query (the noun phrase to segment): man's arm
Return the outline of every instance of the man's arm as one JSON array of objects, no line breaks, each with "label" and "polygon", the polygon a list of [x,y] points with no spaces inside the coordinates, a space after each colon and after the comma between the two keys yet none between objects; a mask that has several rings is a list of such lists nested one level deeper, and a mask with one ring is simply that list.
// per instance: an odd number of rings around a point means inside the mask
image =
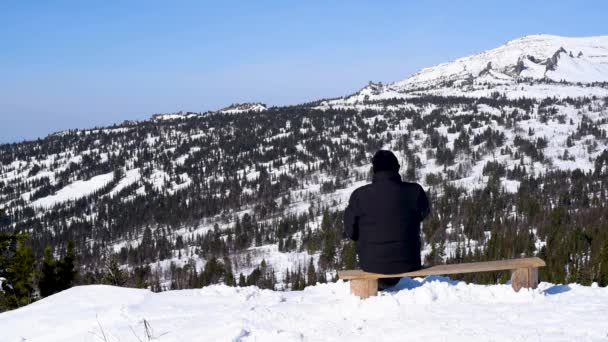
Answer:
[{"label": "man's arm", "polygon": [[343,221],[344,228],[343,235],[344,238],[348,238],[355,241],[358,239],[358,226],[359,216],[357,204],[357,197],[356,191],[351,194],[347,208],[345,209]]},{"label": "man's arm", "polygon": [[421,185],[420,187],[418,196],[417,201],[417,208],[418,212],[420,215],[420,221],[424,220],[429,214],[430,212],[430,205],[428,199],[424,190]]}]

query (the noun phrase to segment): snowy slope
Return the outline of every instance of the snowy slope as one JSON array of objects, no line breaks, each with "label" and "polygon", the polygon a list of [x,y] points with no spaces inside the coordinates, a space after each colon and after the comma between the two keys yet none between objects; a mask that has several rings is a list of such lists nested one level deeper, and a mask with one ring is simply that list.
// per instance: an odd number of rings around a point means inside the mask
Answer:
[{"label": "snowy slope", "polygon": [[379,105],[361,105],[366,101],[381,101],[389,99],[404,99],[427,94],[447,96],[488,97],[497,92],[509,98],[584,97],[598,96],[603,97],[608,96],[608,88],[593,85],[598,82],[608,82],[608,36],[586,37],[579,38],[550,35],[529,35],[508,42],[496,48],[449,62],[422,69],[406,79],[390,84],[372,83],[353,94],[344,98],[322,101],[319,110],[327,107],[383,110]]},{"label": "snowy slope", "polygon": [[393,88],[403,90],[413,87],[422,87],[435,85],[442,81],[464,80],[471,77],[487,76],[486,80],[495,82],[510,81],[520,78],[540,79],[547,78],[554,81],[581,82],[608,82],[608,36],[577,38],[564,37],[549,35],[531,35],[510,41],[500,47],[447,63],[423,69],[407,79],[393,84]]},{"label": "snowy slope", "polygon": [[99,175],[87,180],[79,180],[72,183],[61,189],[54,194],[35,200],[31,205],[35,207],[50,208],[58,204],[66,201],[79,199],[96,191],[102,188],[113,180],[113,172],[110,173]]},{"label": "snowy slope", "polygon": [[0,314],[0,340],[7,342],[28,341],[219,341],[481,341],[605,341],[608,331],[608,288],[541,283],[538,289],[514,292],[509,285],[482,286],[453,281],[443,277],[431,277],[424,279],[403,279],[395,291],[362,301],[349,294],[348,284],[341,282],[308,287],[303,291],[282,292],[259,289],[255,287],[235,288],[219,285],[197,289],[154,293],[144,290],[100,286],[85,286],[73,288],[18,310]]}]

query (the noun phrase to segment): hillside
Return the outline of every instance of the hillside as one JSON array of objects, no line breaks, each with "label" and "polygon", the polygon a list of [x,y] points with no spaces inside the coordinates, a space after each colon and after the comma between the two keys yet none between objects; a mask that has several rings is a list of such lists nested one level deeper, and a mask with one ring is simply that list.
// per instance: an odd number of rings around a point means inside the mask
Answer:
[{"label": "hillside", "polygon": [[[158,114],[147,120],[85,130],[68,130],[34,141],[0,145],[0,208],[5,208],[12,221],[0,222],[0,232],[27,232],[38,259],[47,244],[54,247],[55,256],[63,254],[69,241],[75,241],[83,284],[100,283],[110,261],[115,258],[129,275],[127,285],[161,290],[191,288],[223,282],[281,289],[302,289],[305,285],[332,280],[336,269],[357,266],[353,244],[341,238],[342,211],[351,192],[369,180],[370,156],[379,148],[392,149],[399,157],[403,179],[420,182],[430,195],[434,210],[422,229],[425,262],[430,264],[541,255],[548,263],[540,279],[557,283],[608,284],[608,181],[608,159],[606,130],[608,126],[607,37],[569,38],[542,35],[524,37],[482,53],[423,70],[402,81],[387,85],[372,83],[350,96],[285,107],[268,107],[259,103],[236,104],[215,112]],[[475,282],[494,283],[506,280],[499,274],[465,276]]]},{"label": "hillside", "polygon": [[129,289],[106,286],[83,286],[70,289],[18,310],[0,314],[0,339],[7,342],[28,341],[34,342],[73,341],[282,341],[366,341],[425,340],[476,341],[604,341],[607,333],[605,319],[608,312],[608,288],[541,283],[538,290],[524,290],[516,294],[508,285],[473,285],[438,277],[423,279],[403,279],[394,291],[362,301],[350,295],[347,283],[322,284],[308,287],[303,291],[281,292],[262,290],[255,287],[238,288],[216,285],[198,289],[153,293],[146,290]]}]

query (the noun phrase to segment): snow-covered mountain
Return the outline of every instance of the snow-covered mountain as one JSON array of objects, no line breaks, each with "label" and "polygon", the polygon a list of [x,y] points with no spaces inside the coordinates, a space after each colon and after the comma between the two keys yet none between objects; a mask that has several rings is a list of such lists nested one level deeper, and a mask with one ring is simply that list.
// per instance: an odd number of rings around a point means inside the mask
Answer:
[{"label": "snow-covered mountain", "polygon": [[342,282],[311,286],[302,291],[284,292],[261,290],[255,287],[238,288],[216,285],[199,289],[153,293],[149,291],[96,285],[75,287],[23,308],[0,314],[0,338],[3,342],[160,341],[278,341],[431,341],[602,341],[606,339],[606,316],[608,312],[608,288],[593,286],[540,284],[538,289],[514,292],[509,285],[476,285],[453,281],[442,277],[430,277],[426,279],[403,279],[392,292],[361,301],[350,294],[348,284]]},{"label": "snow-covered mountain", "polygon": [[368,101],[380,101],[390,98],[407,98],[412,95],[426,94],[483,97],[495,92],[501,93],[510,98],[530,97],[541,98],[552,96],[561,97],[604,96],[608,94],[605,87],[596,87],[596,83],[608,83],[608,36],[576,38],[547,35],[529,35],[509,42],[496,48],[450,62],[423,69],[403,80],[385,85],[372,82],[358,92],[345,98],[326,101],[322,105],[350,106]]},{"label": "snow-covered mountain", "polygon": [[159,121],[187,119],[196,117],[208,114],[220,113],[225,114],[236,114],[250,112],[259,112],[267,110],[267,106],[262,103],[257,102],[255,103],[237,103],[223,108],[216,111],[202,112],[187,112],[181,111],[173,113],[160,113],[152,115],[151,120],[155,121]]},{"label": "snow-covered mountain", "polygon": [[[372,82],[351,96],[291,106],[269,107],[259,103],[237,104],[212,113],[181,112],[156,115],[151,119],[95,129],[65,131],[37,141],[0,145],[0,207],[8,210],[13,222],[0,226],[0,232],[18,230],[31,234],[38,255],[47,243],[63,250],[68,240],[76,240],[83,271],[94,281],[113,253],[133,278],[159,289],[182,288],[223,281],[225,277],[243,275],[243,282],[279,288],[301,288],[306,270],[315,269],[308,275],[331,280],[337,267],[353,266],[352,245],[341,240],[341,212],[353,190],[369,181],[370,157],[378,148],[392,149],[400,159],[402,178],[419,182],[427,189],[434,203],[433,215],[423,227],[424,255],[429,263],[513,257],[541,254],[548,260],[546,278],[554,282],[575,281],[589,284],[603,277],[603,244],[608,238],[601,220],[588,221],[588,217],[602,217],[607,200],[608,140],[608,37],[570,38],[542,35],[516,39],[495,49],[421,71],[400,82],[385,84]],[[207,266],[218,274],[202,276],[202,268]],[[486,283],[500,280],[483,278]]]},{"label": "snow-covered mountain", "polygon": [[233,104],[227,107],[223,108],[218,111],[221,113],[231,114],[235,114],[242,113],[251,111],[258,112],[267,110],[266,104],[261,103],[240,103],[238,104]]},{"label": "snow-covered mountain", "polygon": [[562,81],[576,83],[608,82],[608,36],[603,36],[583,38],[574,38],[546,35],[531,35],[510,41],[500,47],[447,63],[423,69],[407,79],[391,84],[392,88],[399,90],[405,90],[435,86],[449,82],[462,83],[471,82],[500,84],[528,80],[550,80],[558,82]]}]

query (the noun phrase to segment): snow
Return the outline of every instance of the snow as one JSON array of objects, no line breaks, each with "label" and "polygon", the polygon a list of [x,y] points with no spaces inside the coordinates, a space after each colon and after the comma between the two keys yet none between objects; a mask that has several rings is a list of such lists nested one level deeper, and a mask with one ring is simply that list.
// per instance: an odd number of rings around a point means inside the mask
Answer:
[{"label": "snow", "polygon": [[[362,301],[349,293],[349,284],[342,281],[308,287],[304,291],[281,292],[248,287],[242,288],[216,285],[198,289],[153,293],[147,290],[95,285],[76,287],[16,310],[0,314],[0,332],[3,341],[134,341],[143,340],[170,341],[398,341],[605,341],[608,330],[605,318],[608,313],[608,288],[594,286],[540,284],[538,289],[514,292],[509,285],[474,285],[435,276],[415,279],[404,278],[393,290]],[[148,325],[149,336],[144,332]]]},{"label": "snow", "polygon": [[[245,275],[249,275],[264,260],[268,266],[273,268],[275,275],[279,280],[283,280],[285,276],[285,270],[295,271],[299,267],[303,268],[308,265],[310,258],[312,257],[316,265],[318,261],[318,254],[313,256],[309,254],[305,251],[301,252],[279,252],[278,245],[274,244],[275,245],[266,245],[258,247],[252,247],[248,249],[247,253],[243,254],[240,258],[233,260],[235,269],[233,273],[237,275],[241,273]],[[246,259],[247,254],[251,259],[251,264],[249,267],[243,259]]]},{"label": "snow", "polygon": [[173,193],[174,193],[179,190],[185,189],[186,188],[192,184],[192,180],[191,179],[187,173],[181,173],[180,176],[182,182],[178,184],[176,183],[172,183],[171,190],[168,192]]},{"label": "snow", "polygon": [[[547,35],[531,35],[510,41],[499,47],[470,56],[458,59],[454,61],[423,69],[407,79],[392,84],[391,89],[402,90],[433,85],[442,81],[464,79],[470,76],[478,77],[490,66],[490,70],[500,84],[507,75],[518,76],[514,68],[520,61],[528,68],[523,70],[521,76],[537,79],[547,77],[556,81],[565,80],[572,82],[608,82],[608,36],[578,38]],[[562,48],[567,52],[559,54],[557,69],[553,71],[548,71],[544,63]],[[528,56],[532,56],[537,62],[532,61]],[[571,51],[573,57],[568,56]],[[497,70],[501,75],[496,74]]]},{"label": "snow", "polygon": [[[495,92],[503,94],[510,99],[528,98],[541,99],[549,97],[608,97],[608,88],[591,85],[595,82],[608,82],[608,36],[586,37],[563,37],[551,35],[531,35],[510,41],[498,47],[477,54],[423,69],[403,80],[387,85],[371,82],[359,91],[349,96],[335,99],[322,101],[316,108],[322,110],[329,109],[382,110],[386,111],[409,108],[410,104],[386,105],[375,102],[391,99],[407,99],[422,95],[461,96],[478,98],[491,96]],[[564,81],[568,84],[555,83]]]},{"label": "snow", "polygon": [[175,113],[159,114],[154,114],[151,119],[151,120],[156,121],[169,121],[185,119],[196,117],[197,117],[203,114],[201,113],[185,112],[179,112]]},{"label": "snow", "polygon": [[158,190],[161,191],[169,178],[169,175],[165,172],[164,171],[155,169],[150,177],[150,180],[153,186]]},{"label": "snow", "polygon": [[261,112],[267,110],[266,104],[260,103],[243,103],[241,104],[234,104],[228,107],[219,110],[218,113],[229,114],[237,114],[251,111],[256,112]]},{"label": "snow", "polygon": [[183,118],[183,115],[179,114],[163,114],[161,115],[157,115],[152,118],[155,120],[164,121],[175,120]]},{"label": "snow", "polygon": [[[571,82],[577,82],[588,83],[596,81],[608,81],[608,62],[605,61],[603,64],[598,64],[585,58],[570,57],[568,54],[561,54],[558,64],[558,69],[554,71],[547,71],[547,77],[556,81],[565,80]],[[605,53],[607,55],[605,60],[608,60],[608,47]]]},{"label": "snow", "polygon": [[113,180],[113,172],[100,175],[93,177],[86,181],[82,180],[75,181],[61,189],[54,194],[35,200],[31,205],[32,207],[49,208],[57,204],[71,200],[75,200],[91,194],[100,189]]},{"label": "snow", "polygon": [[109,195],[113,197],[125,188],[136,182],[141,176],[139,168],[138,168],[127,171],[125,174],[125,177],[122,178],[114,188],[110,191]]}]

